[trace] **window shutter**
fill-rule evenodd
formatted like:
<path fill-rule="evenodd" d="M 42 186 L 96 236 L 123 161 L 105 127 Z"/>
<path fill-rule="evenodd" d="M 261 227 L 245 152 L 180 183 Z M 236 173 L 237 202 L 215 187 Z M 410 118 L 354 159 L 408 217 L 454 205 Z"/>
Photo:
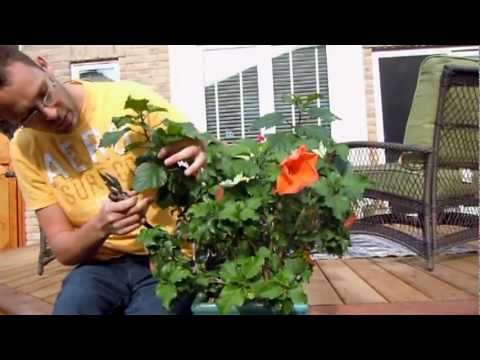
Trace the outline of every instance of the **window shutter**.
<path fill-rule="evenodd" d="M 229 142 L 245 138 L 254 138 L 258 132 L 250 129 L 252 122 L 259 117 L 259 99 L 257 66 L 247 69 L 233 76 L 205 88 L 206 107 L 207 119 L 207 131 L 215 136 L 219 139 Z"/>
<path fill-rule="evenodd" d="M 293 93 L 297 95 L 307 95 L 318 91 L 322 97 L 317 102 L 316 106 L 329 107 L 328 78 L 328 73 L 326 57 L 326 50 L 325 46 L 312 46 L 310 47 L 303 47 L 283 54 L 272 59 L 274 91 L 274 101 L 275 111 L 280 113 L 292 124 L 292 118 L 297 124 L 298 120 L 298 114 L 292 114 L 292 107 L 284 102 L 284 96 Z M 285 124 L 277 127 L 277 131 L 286 131 L 290 127 Z M 308 124 L 319 124 L 316 119 L 301 123 Z M 325 126 L 330 130 L 329 126 Z"/>

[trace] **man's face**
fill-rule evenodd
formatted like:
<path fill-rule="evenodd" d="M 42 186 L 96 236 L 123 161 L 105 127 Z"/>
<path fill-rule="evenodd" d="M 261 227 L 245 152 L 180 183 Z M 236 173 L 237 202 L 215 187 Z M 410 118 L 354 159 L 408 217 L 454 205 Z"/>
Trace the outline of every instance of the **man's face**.
<path fill-rule="evenodd" d="M 65 134 L 71 132 L 78 121 L 79 115 L 79 110 L 76 106 L 73 98 L 66 88 L 44 69 L 31 66 L 18 62 L 13 62 L 6 68 L 8 81 L 6 85 L 0 88 L 0 121 L 7 121 L 15 126 L 22 126 L 52 133 Z"/>

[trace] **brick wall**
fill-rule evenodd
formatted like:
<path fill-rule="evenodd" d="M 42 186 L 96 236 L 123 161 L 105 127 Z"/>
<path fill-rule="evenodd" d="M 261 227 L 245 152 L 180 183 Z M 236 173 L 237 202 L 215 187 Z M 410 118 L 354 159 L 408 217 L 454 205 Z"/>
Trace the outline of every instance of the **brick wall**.
<path fill-rule="evenodd" d="M 375 110 L 374 86 L 373 73 L 372 50 L 373 49 L 365 47 L 363 50 L 364 65 L 365 87 L 367 114 L 368 141 L 377 141 L 377 134 Z"/>
<path fill-rule="evenodd" d="M 110 59 L 118 59 L 120 70 L 120 76 L 122 80 L 133 80 L 153 87 L 159 94 L 168 99 L 170 98 L 170 88 L 168 54 L 168 46 L 164 45 L 23 45 L 22 50 L 31 57 L 41 56 L 45 58 L 51 67 L 54 74 L 60 82 L 68 81 L 71 77 L 70 68 L 71 63 L 95 61 Z M 25 216 L 27 245 L 37 243 L 41 237 L 37 219 L 33 211 L 27 209 Z"/>

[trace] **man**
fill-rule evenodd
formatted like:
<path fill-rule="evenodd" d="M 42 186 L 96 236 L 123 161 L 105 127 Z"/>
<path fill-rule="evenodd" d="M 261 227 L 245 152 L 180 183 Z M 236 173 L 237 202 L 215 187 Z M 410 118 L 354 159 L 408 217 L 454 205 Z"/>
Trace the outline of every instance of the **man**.
<path fill-rule="evenodd" d="M 123 148 L 129 141 L 128 137 L 115 149 L 98 148 L 98 143 L 104 132 L 111 130 L 111 117 L 127 114 L 123 104 L 129 95 L 136 99 L 147 98 L 153 104 L 167 109 L 168 113 L 155 113 L 156 117 L 148 120 L 157 123 L 166 117 L 174 121 L 185 121 L 170 104 L 147 87 L 131 82 L 93 83 L 74 81 L 64 84 L 59 83 L 50 71 L 47 62 L 41 57 L 32 60 L 14 46 L 0 45 L 0 120 L 6 129 L 18 128 L 10 144 L 12 163 L 27 207 L 35 209 L 39 223 L 55 256 L 64 265 L 77 265 L 66 278 L 54 308 L 54 314 L 164 314 L 181 312 L 189 307 L 188 301 L 178 302 L 171 313 L 166 310 L 155 295 L 155 281 L 149 269 L 148 257 L 144 248 L 136 239 L 146 218 L 151 223 L 162 226 L 173 232 L 175 223 L 169 211 L 156 207 L 151 198 L 130 191 L 127 199 L 115 203 L 108 199 L 108 191 L 98 172 L 109 173 L 117 177 L 125 188 L 131 187 L 135 160 L 131 153 L 124 154 Z M 159 154 L 168 167 L 182 160 L 194 159 L 185 171 L 186 175 L 195 175 L 205 163 L 206 156 L 200 144 L 192 141 L 175 143 L 162 149 Z"/>

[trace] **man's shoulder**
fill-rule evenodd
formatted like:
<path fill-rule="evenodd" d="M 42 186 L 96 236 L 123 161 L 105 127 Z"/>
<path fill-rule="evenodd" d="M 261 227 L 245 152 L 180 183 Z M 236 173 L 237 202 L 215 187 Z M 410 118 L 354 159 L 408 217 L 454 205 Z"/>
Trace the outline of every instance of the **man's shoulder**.
<path fill-rule="evenodd" d="M 17 130 L 14 135 L 10 141 L 9 145 L 11 157 L 18 153 L 22 153 L 34 151 L 35 145 L 38 141 L 38 137 L 42 134 L 29 128 L 22 128 Z"/>

